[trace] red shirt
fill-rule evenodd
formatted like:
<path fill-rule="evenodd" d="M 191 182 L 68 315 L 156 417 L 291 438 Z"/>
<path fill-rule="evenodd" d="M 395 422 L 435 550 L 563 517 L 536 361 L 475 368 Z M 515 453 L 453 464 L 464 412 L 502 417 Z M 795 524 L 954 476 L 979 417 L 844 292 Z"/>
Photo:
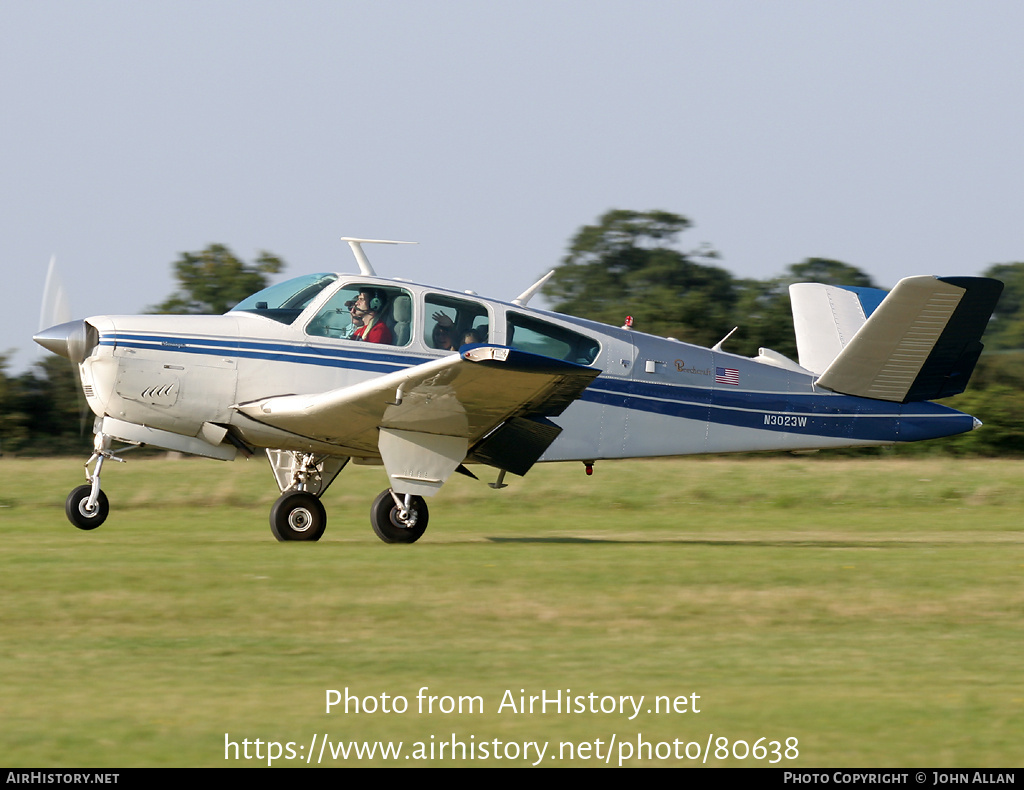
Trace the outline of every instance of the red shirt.
<path fill-rule="evenodd" d="M 354 333 L 353 338 L 357 340 L 361 340 L 374 343 L 391 344 L 394 340 L 391 332 L 387 325 L 381 322 L 375 322 L 367 331 L 365 326 L 359 329 Z"/>

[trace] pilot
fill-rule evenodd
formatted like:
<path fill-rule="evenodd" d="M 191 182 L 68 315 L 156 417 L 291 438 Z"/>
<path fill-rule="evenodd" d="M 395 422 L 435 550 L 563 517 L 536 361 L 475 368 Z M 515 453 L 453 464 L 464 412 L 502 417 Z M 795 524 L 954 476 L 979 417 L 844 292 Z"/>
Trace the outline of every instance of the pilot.
<path fill-rule="evenodd" d="M 384 299 L 382 294 L 376 290 L 364 289 L 359 292 L 358 296 L 350 310 L 354 323 L 358 320 L 363 324 L 353 332 L 351 339 L 375 343 L 390 344 L 394 341 L 391 331 L 381 319 L 384 307 Z"/>
<path fill-rule="evenodd" d="M 361 316 L 355 306 L 355 300 L 349 300 L 344 303 L 345 310 L 349 313 L 351 321 L 341 334 L 340 337 L 344 339 L 352 339 L 356 331 L 363 327 L 363 321 Z"/>

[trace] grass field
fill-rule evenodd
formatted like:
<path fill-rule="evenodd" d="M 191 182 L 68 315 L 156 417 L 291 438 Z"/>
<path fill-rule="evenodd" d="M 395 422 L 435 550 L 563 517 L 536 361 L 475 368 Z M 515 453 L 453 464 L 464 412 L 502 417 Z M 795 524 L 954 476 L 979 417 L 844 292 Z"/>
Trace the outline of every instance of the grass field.
<path fill-rule="evenodd" d="M 329 528 L 319 544 L 276 543 L 266 520 L 277 491 L 265 462 L 138 460 L 104 469 L 112 516 L 95 532 L 76 531 L 63 517 L 64 496 L 84 479 L 80 460 L 0 460 L 0 524 L 3 566 L 0 584 L 0 766 L 258 766 L 278 747 L 277 766 L 294 766 L 328 742 L 403 741 L 399 759 L 323 758 L 323 765 L 529 765 L 538 759 L 531 741 L 546 745 L 543 765 L 662 765 L 707 765 L 1002 767 L 1024 765 L 1024 462 L 829 458 L 697 459 L 599 464 L 589 479 L 578 465 L 543 466 L 502 492 L 460 477 L 431 502 L 431 527 L 416 545 L 384 545 L 369 530 L 368 506 L 385 481 L 381 469 L 347 469 L 326 496 Z M 408 705 L 406 712 L 325 712 L 326 693 L 333 688 L 380 707 Z M 581 699 L 586 711 L 519 711 L 519 698 L 558 694 Z M 641 713 L 619 712 L 620 697 L 642 696 Z M 436 698 L 433 713 L 419 712 L 418 691 Z"/>

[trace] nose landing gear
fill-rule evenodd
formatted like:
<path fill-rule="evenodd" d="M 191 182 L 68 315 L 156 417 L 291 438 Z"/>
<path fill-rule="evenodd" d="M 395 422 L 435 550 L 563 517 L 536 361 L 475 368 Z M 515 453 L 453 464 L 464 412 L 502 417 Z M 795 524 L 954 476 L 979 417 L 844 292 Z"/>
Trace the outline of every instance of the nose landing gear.
<path fill-rule="evenodd" d="M 87 484 L 77 487 L 70 492 L 65 504 L 65 512 L 70 522 L 79 529 L 92 530 L 103 524 L 109 512 L 109 501 L 100 487 L 100 474 L 104 462 L 107 458 L 124 464 L 124 460 L 116 456 L 110 450 L 112 437 L 103 433 L 97 433 L 94 442 L 94 452 L 85 464 Z M 95 461 L 94 471 L 90 474 L 88 465 Z"/>

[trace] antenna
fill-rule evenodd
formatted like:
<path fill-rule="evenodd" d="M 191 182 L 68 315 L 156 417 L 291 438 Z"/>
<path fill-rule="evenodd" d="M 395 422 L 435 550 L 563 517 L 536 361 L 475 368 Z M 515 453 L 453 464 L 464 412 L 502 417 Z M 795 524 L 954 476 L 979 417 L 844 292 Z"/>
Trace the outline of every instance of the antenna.
<path fill-rule="evenodd" d="M 533 296 L 547 281 L 554 273 L 554 270 L 551 270 L 525 291 L 516 298 L 512 300 L 512 303 L 520 306 L 525 306 Z"/>
<path fill-rule="evenodd" d="M 361 245 L 365 243 L 386 244 L 416 244 L 419 242 L 387 240 L 354 238 L 350 237 L 342 237 L 341 240 L 347 242 L 351 248 L 357 261 L 361 274 L 368 276 L 377 276 L 373 268 L 362 249 Z"/>
<path fill-rule="evenodd" d="M 722 351 L 722 347 L 725 342 L 738 330 L 738 326 L 731 330 L 716 344 L 712 347 L 711 351 Z"/>

